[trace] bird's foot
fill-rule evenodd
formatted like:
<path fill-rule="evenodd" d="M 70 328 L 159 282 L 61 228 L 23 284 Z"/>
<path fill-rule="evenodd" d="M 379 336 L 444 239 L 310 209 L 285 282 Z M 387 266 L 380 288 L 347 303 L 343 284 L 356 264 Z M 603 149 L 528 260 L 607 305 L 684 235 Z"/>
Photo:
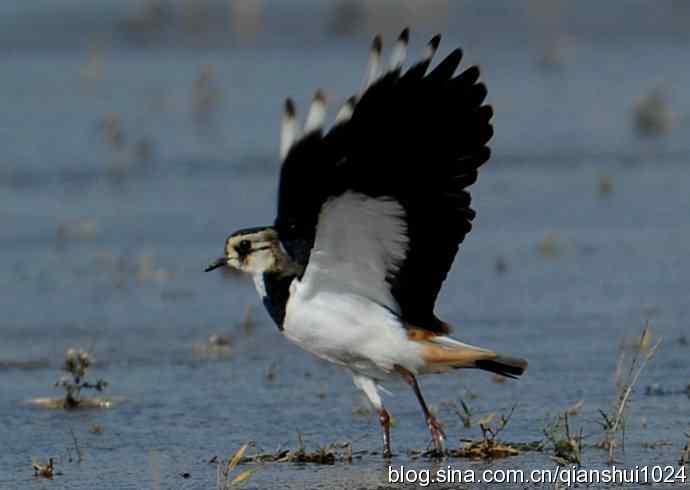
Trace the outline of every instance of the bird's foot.
<path fill-rule="evenodd" d="M 429 415 L 427 419 L 427 424 L 431 433 L 434 446 L 434 450 L 437 457 L 441 457 L 445 455 L 445 439 L 446 437 L 441 424 L 433 415 Z"/>

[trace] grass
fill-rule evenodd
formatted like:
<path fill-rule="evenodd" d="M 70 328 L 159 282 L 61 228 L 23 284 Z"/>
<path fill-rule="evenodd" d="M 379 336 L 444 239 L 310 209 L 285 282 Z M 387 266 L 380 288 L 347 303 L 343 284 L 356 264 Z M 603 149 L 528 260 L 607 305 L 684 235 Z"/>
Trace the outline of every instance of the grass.
<path fill-rule="evenodd" d="M 338 462 L 352 463 L 354 456 L 351 442 L 338 442 L 320 446 L 315 451 L 307 451 L 301 434 L 298 434 L 299 445 L 296 450 L 284 449 L 279 449 L 274 452 L 259 452 L 250 456 L 244 456 L 244 450 L 238 463 L 246 464 L 267 463 L 307 463 L 323 465 L 332 465 Z"/>
<path fill-rule="evenodd" d="M 493 412 L 487 414 L 476 422 L 481 430 L 482 438 L 478 440 L 468 439 L 461 439 L 464 445 L 458 448 L 449 448 L 446 453 L 448 457 L 482 460 L 494 460 L 519 455 L 522 451 L 539 450 L 535 443 L 512 443 L 499 440 L 499 436 L 508 425 L 517 406 L 513 406 L 506 415 Z M 465 402 L 461 399 L 459 408 L 454 402 L 447 402 L 446 406 L 452 408 L 461 419 L 465 428 L 470 428 L 475 422 L 476 414 L 473 413 Z M 433 449 L 424 451 L 414 450 L 410 452 L 411 458 L 424 457 L 437 457 L 437 452 Z"/>
<path fill-rule="evenodd" d="M 82 402 L 81 390 L 95 390 L 99 392 L 103 391 L 109 384 L 104 380 L 100 379 L 93 383 L 85 379 L 88 371 L 94 362 L 93 356 L 87 352 L 80 349 L 71 348 L 67 350 L 64 363 L 62 368 L 67 374 L 63 376 L 55 383 L 55 387 L 62 387 L 65 391 L 65 396 L 63 400 L 63 407 L 67 409 L 79 408 Z"/>
<path fill-rule="evenodd" d="M 620 349 L 615 379 L 617 394 L 615 401 L 609 412 L 600 410 L 601 419 L 600 423 L 604 431 L 604 439 L 600 442 L 599 446 L 608 450 L 608 461 L 610 465 L 616 461 L 615 452 L 618 446 L 624 449 L 626 414 L 634 389 L 642 373 L 649 362 L 655 355 L 661 344 L 661 339 L 653 343 L 651 330 L 647 322 L 638 342 L 634 346 L 631 360 L 626 369 L 627 357 L 624 347 Z"/>
<path fill-rule="evenodd" d="M 463 427 L 468 429 L 473 426 L 475 414 L 472 411 L 466 402 L 462 399 L 460 399 L 460 405 L 452 401 L 445 402 L 444 405 L 453 410 L 463 423 Z"/>
<path fill-rule="evenodd" d="M 254 468 L 242 471 L 233 476 L 235 470 L 242 461 L 247 450 L 252 444 L 250 441 L 241 446 L 235 454 L 219 464 L 217 468 L 217 490 L 225 490 L 236 487 L 249 480 L 256 471 Z"/>
<path fill-rule="evenodd" d="M 470 441 L 466 443 L 464 448 L 456 450 L 454 456 L 459 457 L 467 457 L 473 459 L 492 459 L 501 458 L 518 455 L 521 452 L 516 448 L 508 444 L 502 443 L 498 440 L 498 436 L 508 425 L 514 413 L 516 406 L 513 406 L 510 410 L 507 415 L 498 415 L 494 412 L 488 414 L 479 421 L 479 427 L 482 433 L 482 441 Z"/>
<path fill-rule="evenodd" d="M 61 369 L 66 373 L 53 385 L 64 390 L 64 397 L 41 397 L 30 399 L 27 403 L 37 407 L 48 409 L 66 409 L 70 410 L 79 409 L 110 408 L 114 401 L 110 398 L 96 397 L 87 397 L 82 395 L 82 390 L 93 390 L 99 392 L 104 391 L 108 385 L 107 381 L 99 379 L 94 382 L 87 380 L 88 372 L 95 362 L 92 355 L 86 351 L 76 348 L 71 348 L 66 351 L 64 363 Z"/>
<path fill-rule="evenodd" d="M 545 427 L 544 434 L 553 452 L 552 459 L 562 466 L 572 464 L 581 465 L 582 446 L 583 437 L 581 428 L 577 435 L 573 435 L 571 431 L 569 419 L 573 412 L 570 409 L 565 411 Z"/>
<path fill-rule="evenodd" d="M 69 430 L 73 443 L 76 455 L 77 455 L 77 462 L 81 463 L 83 458 L 82 456 L 82 452 L 75 434 L 74 433 L 74 432 L 71 427 Z"/>

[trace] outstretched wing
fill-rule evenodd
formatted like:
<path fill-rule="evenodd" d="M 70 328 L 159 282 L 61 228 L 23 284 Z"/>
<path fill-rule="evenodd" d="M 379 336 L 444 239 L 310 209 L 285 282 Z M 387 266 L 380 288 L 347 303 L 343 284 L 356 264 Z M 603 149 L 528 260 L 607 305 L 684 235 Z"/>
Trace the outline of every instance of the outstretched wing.
<path fill-rule="evenodd" d="M 358 102 L 347 102 L 336 120 L 336 125 L 324 135 L 321 129 L 325 108 L 322 96 L 318 92 L 307 119 L 304 138 L 295 138 L 294 111 L 288 102 L 283 134 L 294 138 L 294 144 L 284 144 L 285 159 L 281 171 L 278 211 L 275 227 L 286 250 L 294 259 L 307 267 L 305 272 L 315 287 L 337 286 L 340 291 L 350 291 L 365 295 L 398 313 L 406 323 L 441 333 L 447 328 L 433 314 L 434 303 L 455 257 L 459 245 L 470 230 L 475 213 L 470 207 L 470 194 L 465 189 L 476 181 L 478 167 L 489 159 L 490 152 L 486 145 L 493 133 L 491 106 L 482 105 L 487 93 L 485 86 L 478 82 L 478 67 L 471 67 L 455 76 L 463 53 L 455 49 L 427 75 L 428 68 L 439 41 L 438 35 L 429 44 L 427 56 L 404 73 L 400 69 L 407 42 L 407 33 L 405 29 L 394 50 L 391 70 L 378 76 L 381 45 L 379 38 L 374 41 L 369 72 L 370 83 Z"/>

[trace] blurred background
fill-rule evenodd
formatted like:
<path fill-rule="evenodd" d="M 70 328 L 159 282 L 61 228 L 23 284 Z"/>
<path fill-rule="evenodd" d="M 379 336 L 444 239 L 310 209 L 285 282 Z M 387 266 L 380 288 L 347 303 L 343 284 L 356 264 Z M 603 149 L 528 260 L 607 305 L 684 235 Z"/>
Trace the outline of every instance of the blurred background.
<path fill-rule="evenodd" d="M 539 438 L 547 412 L 585 398 L 592 413 L 610 401 L 620 340 L 640 332 L 646 320 L 665 341 L 645 383 L 672 398 L 648 396 L 637 407 L 638 446 L 649 438 L 670 440 L 687 429 L 687 395 L 676 395 L 687 387 L 690 251 L 690 93 L 690 1 L 600 1 L 281 0 L 7 0 L 0 3 L 0 303 L 0 488 L 24 488 L 32 457 L 58 457 L 71 489 L 125 481 L 144 489 L 162 480 L 176 489 L 215 481 L 215 469 L 206 464 L 214 455 L 225 456 L 249 438 L 270 449 L 295 442 L 298 429 L 314 444 L 357 437 L 360 448 L 379 449 L 377 418 L 366 411 L 347 374 L 315 360 L 285 342 L 265 313 L 250 282 L 230 275 L 201 273 L 206 263 L 220 254 L 226 235 L 239 228 L 272 223 L 278 168 L 278 132 L 283 99 L 294 96 L 302 115 L 315 88 L 325 89 L 332 110 L 361 87 L 372 36 L 382 32 L 388 48 L 404 26 L 413 28 L 409 58 L 420 56 L 433 33 L 444 33 L 438 59 L 459 45 L 465 51 L 464 67 L 479 63 L 495 111 L 493 156 L 474 188 L 475 228 L 462 248 L 437 308 L 463 340 L 529 358 L 530 373 L 518 383 L 493 383 L 482 373 L 465 373 L 422 381 L 429 399 L 438 404 L 471 392 L 481 394 L 475 404 L 486 411 L 520 402 L 509 436 L 519 440 Z M 109 392 L 126 400 L 111 410 L 76 414 L 26 408 L 31 397 L 59 395 L 53 387 L 67 347 L 87 348 L 95 357 L 94 371 L 110 382 Z M 365 468 L 279 473 L 280 469 L 262 469 L 255 478 L 259 487 L 278 480 L 297 489 L 328 478 L 332 485 L 377 487 L 384 475 L 378 459 Z M 401 424 L 393 439 L 400 451 L 426 444 L 427 435 L 413 398 L 404 391 L 389 404 Z M 85 452 L 84 463 L 69 465 L 72 429 Z M 456 436 L 463 430 L 450 419 L 448 431 Z M 104 427 L 97 437 L 87 429 L 95 424 Z M 663 462 L 675 449 L 655 455 Z"/>

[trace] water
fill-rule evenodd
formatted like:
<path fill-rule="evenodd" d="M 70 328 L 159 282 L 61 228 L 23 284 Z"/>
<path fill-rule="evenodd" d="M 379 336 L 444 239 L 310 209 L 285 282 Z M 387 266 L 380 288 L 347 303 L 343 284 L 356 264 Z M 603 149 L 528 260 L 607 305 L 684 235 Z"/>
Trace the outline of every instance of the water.
<path fill-rule="evenodd" d="M 323 87 L 336 101 L 360 87 L 372 22 L 388 33 L 416 19 L 373 12 L 373 21 L 356 23 L 351 35 L 339 38 L 330 31 L 338 4 L 302 1 L 294 12 L 275 2 L 265 2 L 264 27 L 254 40 L 230 36 L 217 26 L 203 33 L 174 35 L 174 25 L 143 41 L 123 30 L 121 21 L 139 11 L 136 3 L 102 2 L 98 9 L 73 0 L 58 7 L 7 3 L 2 5 L 0 159 L 0 312 L 0 488 L 157 488 L 216 488 L 216 467 L 207 461 L 229 456 L 248 439 L 264 450 L 297 446 L 297 432 L 303 433 L 308 448 L 343 440 L 353 441 L 355 450 L 380 451 L 378 422 L 373 414 L 361 414 L 362 401 L 348 374 L 303 353 L 282 338 L 261 308 L 250 282 L 201 271 L 221 251 L 224 237 L 234 229 L 272 222 L 276 184 L 279 112 L 284 96 L 293 95 L 304 109 L 314 88 Z M 494 156 L 472 191 L 478 218 L 446 283 L 437 308 L 462 340 L 529 358 L 529 373 L 519 382 L 494 383 L 485 373 L 465 372 L 421 379 L 424 392 L 444 422 L 451 444 L 479 436 L 479 428 L 466 429 L 444 402 L 465 400 L 476 413 L 505 412 L 518 402 L 503 439 L 524 442 L 541 439 L 545 421 L 580 400 L 585 401 L 581 416 L 571 418 L 571 427 L 584 429 L 587 445 L 600 440 L 598 409 L 607 409 L 615 397 L 614 376 L 620 340 L 640 334 L 646 317 L 664 344 L 643 374 L 634 396 L 626 429 L 625 464 L 675 464 L 687 439 L 689 401 L 687 395 L 646 396 L 646 385 L 680 393 L 688 385 L 689 347 L 679 340 L 688 333 L 690 220 L 688 124 L 690 71 L 683 67 L 688 48 L 687 15 L 680 1 L 662 9 L 640 2 L 625 2 L 626 22 L 616 22 L 619 8 L 584 2 L 544 12 L 537 1 L 520 7 L 507 3 L 488 8 L 476 2 L 422 18 L 413 34 L 413 54 L 436 28 L 446 32 L 443 49 L 463 45 L 469 63 L 480 62 L 495 110 Z M 248 483 L 247 488 L 386 488 L 387 466 L 378 455 L 368 455 L 350 465 L 264 464 Z M 54 384 L 65 349 L 77 345 L 90 349 L 98 359 L 92 375 L 110 381 L 108 395 L 125 398 L 111 410 L 66 412 L 27 407 L 30 398 L 60 395 Z M 429 438 L 414 397 L 404 388 L 385 400 L 398 423 L 393 430 L 394 463 L 428 469 L 430 462 L 409 459 L 408 450 L 425 448 Z M 658 140 L 641 140 L 632 129 L 633 101 L 654 86 L 663 86 L 673 107 L 673 131 Z M 455 468 L 553 468 L 549 453 L 526 453 L 494 464 L 453 459 Z M 213 65 L 212 110 L 203 112 L 193 87 L 203 65 Z M 230 356 L 203 356 L 193 346 L 220 332 L 232 337 Z M 32 480 L 31 459 L 55 457 L 61 475 L 51 482 Z M 102 127 L 114 114 L 119 121 L 123 143 L 119 148 L 105 141 Z M 588 446 L 582 455 L 587 468 L 606 465 L 606 452 Z M 241 325 L 247 305 L 254 305 L 255 331 L 247 336 Z M 555 68 L 539 63 L 555 42 L 561 60 Z M 598 190 L 602 177 L 612 182 L 612 192 L 602 197 Z M 76 463 L 72 430 L 84 457 Z M 495 270 L 499 257 L 508 265 L 504 274 Z M 88 431 L 95 424 L 103 426 L 102 435 Z"/>

